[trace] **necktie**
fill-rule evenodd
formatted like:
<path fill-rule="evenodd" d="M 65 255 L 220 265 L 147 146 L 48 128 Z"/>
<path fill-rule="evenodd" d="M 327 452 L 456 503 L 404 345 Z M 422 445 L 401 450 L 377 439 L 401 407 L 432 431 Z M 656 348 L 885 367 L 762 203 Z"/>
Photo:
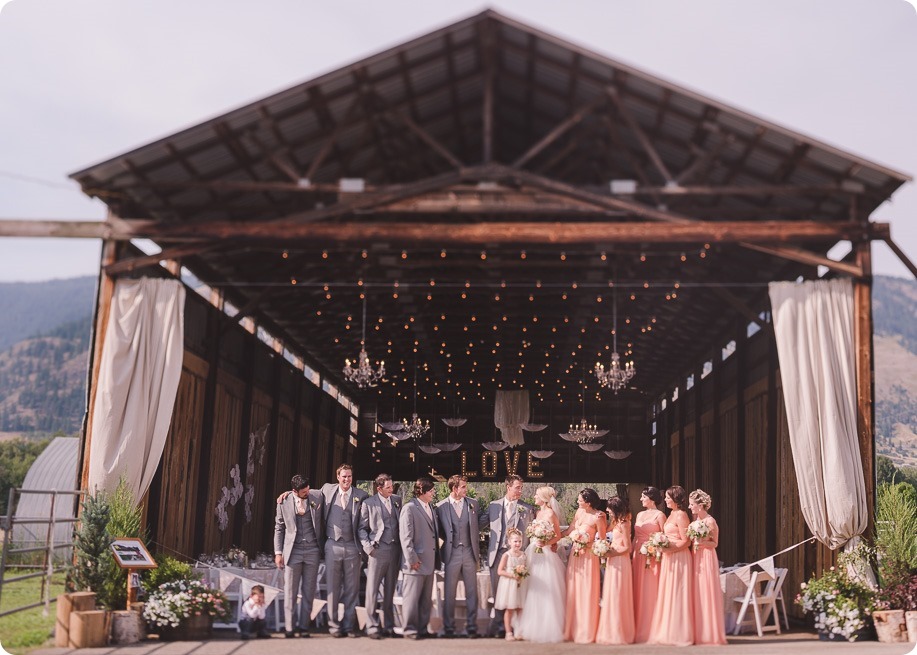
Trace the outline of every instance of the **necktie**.
<path fill-rule="evenodd" d="M 506 511 L 507 517 L 506 521 L 508 526 L 512 527 L 516 526 L 516 501 L 511 501 L 507 503 Z"/>
<path fill-rule="evenodd" d="M 432 511 L 431 510 L 430 505 L 426 503 L 422 503 L 423 506 L 426 514 L 428 518 L 433 519 Z"/>
<path fill-rule="evenodd" d="M 349 493 L 345 492 L 341 494 L 341 506 L 343 509 L 347 509 L 347 504 L 349 497 Z"/>
<path fill-rule="evenodd" d="M 297 515 L 304 515 L 305 511 L 304 500 L 299 497 L 294 495 L 295 510 Z"/>
<path fill-rule="evenodd" d="M 392 510 L 391 506 L 391 502 L 389 498 L 382 498 L 382 502 L 385 509 L 390 514 Z"/>
<path fill-rule="evenodd" d="M 462 514 L 463 501 L 459 500 L 457 501 L 453 501 L 453 504 L 458 518 L 461 518 Z"/>

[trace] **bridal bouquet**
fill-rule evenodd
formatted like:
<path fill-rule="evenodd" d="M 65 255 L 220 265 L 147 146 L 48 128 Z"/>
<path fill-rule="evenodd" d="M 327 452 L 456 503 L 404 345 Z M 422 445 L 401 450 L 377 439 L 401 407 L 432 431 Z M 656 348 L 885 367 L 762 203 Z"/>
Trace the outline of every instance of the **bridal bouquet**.
<path fill-rule="evenodd" d="M 572 542 L 572 551 L 574 556 L 580 556 L 585 550 L 590 541 L 590 535 L 586 532 L 578 529 L 571 532 L 569 536 Z"/>
<path fill-rule="evenodd" d="M 698 546 L 698 541 L 709 536 L 710 532 L 709 526 L 702 520 L 698 519 L 690 524 L 687 531 L 687 536 L 693 540 L 693 549 L 696 553 Z"/>
<path fill-rule="evenodd" d="M 542 553 L 545 542 L 549 541 L 555 537 L 552 523 L 544 520 L 536 520 L 529 524 L 526 529 L 526 536 L 535 543 L 535 553 Z"/>
<path fill-rule="evenodd" d="M 519 564 L 513 568 L 512 572 L 517 582 L 517 586 L 521 586 L 523 580 L 530 576 L 530 572 L 525 564 Z"/>
<path fill-rule="evenodd" d="M 592 550 L 593 554 L 600 558 L 602 567 L 605 567 L 607 555 L 610 545 L 607 539 L 593 541 Z"/>
<path fill-rule="evenodd" d="M 648 540 L 641 545 L 640 553 L 646 556 L 645 568 L 649 568 L 652 560 L 657 562 L 661 560 L 662 550 L 669 547 L 669 540 L 664 532 L 656 532 L 649 536 Z"/>

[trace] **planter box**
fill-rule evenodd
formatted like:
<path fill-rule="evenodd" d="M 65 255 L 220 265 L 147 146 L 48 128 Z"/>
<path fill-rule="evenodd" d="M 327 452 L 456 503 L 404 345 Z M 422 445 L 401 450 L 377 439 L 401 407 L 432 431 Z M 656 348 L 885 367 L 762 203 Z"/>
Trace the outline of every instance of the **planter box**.
<path fill-rule="evenodd" d="M 905 621 L 905 614 L 904 610 L 880 610 L 872 613 L 879 642 L 887 643 L 899 643 L 907 641 L 908 633 Z"/>
<path fill-rule="evenodd" d="M 146 637 L 145 624 L 140 613 L 135 611 L 117 611 L 112 613 L 112 624 L 111 628 L 112 638 L 112 643 L 121 645 L 137 643 Z"/>
<path fill-rule="evenodd" d="M 209 639 L 212 634 L 213 618 L 209 615 L 192 616 L 180 622 L 179 627 L 164 627 L 160 629 L 160 638 L 167 641 L 201 641 Z"/>
<path fill-rule="evenodd" d="M 69 647 L 70 617 L 72 612 L 94 610 L 96 594 L 92 592 L 75 592 L 57 596 L 55 635 L 55 647 Z"/>
<path fill-rule="evenodd" d="M 108 636 L 107 611 L 103 610 L 93 610 L 91 611 L 76 611 L 70 613 L 69 640 L 68 647 L 77 649 L 102 647 L 107 645 Z"/>
<path fill-rule="evenodd" d="M 917 611 L 907 611 L 905 614 L 905 620 L 908 636 L 908 641 L 912 643 L 917 642 Z"/>

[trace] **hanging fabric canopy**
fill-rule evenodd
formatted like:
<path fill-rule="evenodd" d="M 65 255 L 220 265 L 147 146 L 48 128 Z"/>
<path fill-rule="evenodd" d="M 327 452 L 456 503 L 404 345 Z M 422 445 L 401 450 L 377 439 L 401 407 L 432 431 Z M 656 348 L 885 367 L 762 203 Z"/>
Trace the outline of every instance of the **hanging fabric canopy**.
<path fill-rule="evenodd" d="M 525 390 L 497 390 L 496 395 L 494 421 L 495 425 L 501 432 L 503 441 L 512 446 L 518 446 L 524 443 L 522 424 L 526 423 L 529 417 L 529 392 Z"/>
<path fill-rule="evenodd" d="M 810 530 L 821 542 L 833 549 L 846 545 L 848 550 L 857 544 L 867 526 L 868 511 L 863 470 L 857 435 L 855 359 L 853 348 L 854 339 L 853 288 L 848 278 L 805 282 L 773 282 L 769 286 L 780 371 L 789 427 L 789 434 L 803 515 Z"/>
<path fill-rule="evenodd" d="M 143 278 L 135 280 L 118 280 L 115 286 L 101 358 L 89 446 L 89 489 L 113 490 L 124 477 L 138 504 L 148 488 L 159 465 L 171 420 L 182 367 L 183 352 L 185 288 L 180 281 L 154 278 Z"/>

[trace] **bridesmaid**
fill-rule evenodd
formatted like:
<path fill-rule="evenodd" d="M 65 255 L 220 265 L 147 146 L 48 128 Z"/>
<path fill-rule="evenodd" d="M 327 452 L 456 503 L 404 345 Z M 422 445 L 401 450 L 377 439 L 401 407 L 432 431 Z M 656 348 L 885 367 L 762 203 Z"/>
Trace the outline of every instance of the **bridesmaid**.
<path fill-rule="evenodd" d="M 719 533 L 717 522 L 707 513 L 712 503 L 711 496 L 699 488 L 689 495 L 689 508 L 696 519 L 704 522 L 710 530 L 707 537 L 695 539 L 694 550 L 694 595 L 695 613 L 694 617 L 695 637 L 695 644 L 726 645 L 724 610 L 724 600 L 719 577 L 719 563 L 716 551 Z"/>
<path fill-rule="evenodd" d="M 656 507 L 663 501 L 662 493 L 652 485 L 644 489 L 640 498 L 641 504 L 645 509 L 638 513 L 635 520 L 633 551 L 633 585 L 635 624 L 635 643 L 645 643 L 649 636 L 650 625 L 657 597 L 659 578 L 659 566 L 654 558 L 645 556 L 640 553 L 640 548 L 653 532 L 663 532 L 666 515 Z"/>
<path fill-rule="evenodd" d="M 662 551 L 658 595 L 650 630 L 648 643 L 676 646 L 688 646 L 694 643 L 693 574 L 693 559 L 690 547 L 691 543 L 686 533 L 690 522 L 687 511 L 687 494 L 681 486 L 672 486 L 665 493 L 665 503 L 671 512 L 664 526 L 664 531 L 669 540 L 669 546 Z"/>
<path fill-rule="evenodd" d="M 633 595 L 633 581 L 630 556 L 631 544 L 631 517 L 626 501 L 617 495 L 608 500 L 611 540 L 604 577 L 602 605 L 596 643 L 612 645 L 629 644 L 634 642 L 635 629 Z"/>
<path fill-rule="evenodd" d="M 571 549 L 567 566 L 566 612 L 564 632 L 564 640 L 579 643 L 594 643 L 599 621 L 599 604 L 601 589 L 600 559 L 593 553 L 592 546 L 594 539 L 606 539 L 606 523 L 605 514 L 599 507 L 601 501 L 596 491 L 591 488 L 583 488 L 578 497 L 578 507 L 572 523 L 565 534 L 569 535 L 575 530 L 580 530 L 586 533 L 588 537 L 587 545 L 579 555 L 574 555 Z"/>

